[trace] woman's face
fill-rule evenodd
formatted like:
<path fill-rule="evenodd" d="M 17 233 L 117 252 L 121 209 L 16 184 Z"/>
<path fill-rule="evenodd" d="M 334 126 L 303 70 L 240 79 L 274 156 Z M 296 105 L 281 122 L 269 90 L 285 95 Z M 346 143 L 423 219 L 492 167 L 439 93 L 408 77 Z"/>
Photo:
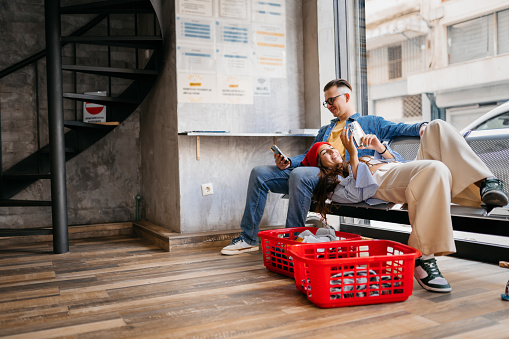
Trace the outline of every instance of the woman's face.
<path fill-rule="evenodd" d="M 324 144 L 319 147 L 318 153 L 320 160 L 320 162 L 323 167 L 332 168 L 337 167 L 337 166 L 342 164 L 343 163 L 343 159 L 340 154 L 338 150 L 337 150 L 331 146 L 326 144 Z"/>

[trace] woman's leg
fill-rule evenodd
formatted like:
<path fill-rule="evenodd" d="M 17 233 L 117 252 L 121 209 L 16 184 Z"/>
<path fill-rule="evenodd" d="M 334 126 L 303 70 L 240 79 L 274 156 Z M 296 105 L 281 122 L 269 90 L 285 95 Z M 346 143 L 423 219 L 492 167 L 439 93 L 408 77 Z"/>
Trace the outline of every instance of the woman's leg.
<path fill-rule="evenodd" d="M 455 248 L 450 211 L 452 176 L 446 165 L 441 162 L 432 160 L 418 160 L 400 165 L 387 172 L 385 177 L 375 196 L 385 200 L 408 204 L 408 212 L 412 231 L 407 244 L 420 250 L 423 256 L 415 260 L 414 275 L 419 284 L 425 289 L 434 292 L 447 293 L 451 291 L 451 287 L 438 268 L 434 255 L 442 255 L 455 252 Z"/>
<path fill-rule="evenodd" d="M 452 177 L 448 168 L 442 162 L 429 160 L 422 160 L 407 163 L 397 166 L 387 172 L 375 196 L 377 198 L 397 203 L 407 203 L 409 218 L 412 229 L 408 244 L 413 247 L 419 249 L 423 255 L 433 254 L 442 255 L 456 252 L 454 241 L 450 210 Z"/>

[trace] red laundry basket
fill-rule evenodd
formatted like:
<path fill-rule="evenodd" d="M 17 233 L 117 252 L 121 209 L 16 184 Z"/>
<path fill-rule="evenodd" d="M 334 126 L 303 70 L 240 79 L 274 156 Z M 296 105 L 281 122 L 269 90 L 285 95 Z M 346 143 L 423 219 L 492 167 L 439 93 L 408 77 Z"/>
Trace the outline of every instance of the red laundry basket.
<path fill-rule="evenodd" d="M 420 256 L 420 252 L 412 247 L 396 242 L 384 240 L 356 240 L 338 242 L 292 245 L 287 254 L 292 257 L 295 268 L 295 279 L 297 289 L 306 294 L 307 298 L 316 305 L 325 308 L 405 301 L 412 294 L 415 259 Z"/>
<path fill-rule="evenodd" d="M 302 243 L 295 241 L 295 240 L 300 233 L 307 230 L 315 234 L 318 228 L 310 227 L 297 227 L 295 228 L 288 228 L 262 231 L 258 234 L 261 239 L 261 243 L 263 254 L 264 266 L 270 271 L 285 275 L 290 277 L 294 277 L 294 265 L 291 258 L 288 258 L 287 251 L 289 246 Z M 359 240 L 362 238 L 359 235 L 343 232 L 336 231 L 335 233 L 339 240 Z"/>

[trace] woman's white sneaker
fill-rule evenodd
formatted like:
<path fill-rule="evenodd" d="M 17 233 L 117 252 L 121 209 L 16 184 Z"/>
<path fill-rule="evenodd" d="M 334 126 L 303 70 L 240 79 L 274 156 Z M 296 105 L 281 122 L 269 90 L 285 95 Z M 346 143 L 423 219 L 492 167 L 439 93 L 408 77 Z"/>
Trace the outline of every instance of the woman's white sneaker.
<path fill-rule="evenodd" d="M 241 236 L 237 237 L 232 240 L 232 244 L 225 247 L 221 250 L 221 253 L 225 255 L 235 255 L 247 252 L 259 251 L 259 247 L 256 245 L 257 246 L 250 245 L 243 240 Z"/>

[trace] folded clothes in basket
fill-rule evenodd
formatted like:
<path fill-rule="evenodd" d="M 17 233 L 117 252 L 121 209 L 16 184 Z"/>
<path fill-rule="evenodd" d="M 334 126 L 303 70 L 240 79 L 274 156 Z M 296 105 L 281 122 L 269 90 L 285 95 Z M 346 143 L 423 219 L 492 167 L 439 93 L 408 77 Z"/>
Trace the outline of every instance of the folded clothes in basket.
<path fill-rule="evenodd" d="M 391 290 L 387 290 L 387 288 L 393 287 L 391 281 L 392 277 L 388 275 L 378 276 L 376 272 L 372 270 L 369 270 L 369 276 L 367 270 L 358 270 L 357 272 L 353 271 L 348 271 L 336 274 L 331 277 L 330 284 L 338 287 L 331 287 L 330 292 L 348 292 L 354 290 L 358 292 L 354 296 L 360 297 L 365 297 L 366 295 L 373 296 L 379 296 L 379 284 L 382 280 L 382 295 L 387 294 L 391 294 Z M 347 293 L 343 294 L 330 294 L 331 299 L 349 298 L 353 297 L 355 293 Z M 398 287 L 402 285 L 398 282 L 394 282 L 394 287 Z M 394 290 L 394 293 L 402 293 L 402 290 Z M 367 295 L 365 291 L 368 286 L 369 293 Z M 394 281 L 399 278 L 394 277 Z M 339 279 L 333 279 L 335 278 L 341 278 Z"/>
<path fill-rule="evenodd" d="M 334 241 L 340 239 L 336 235 L 335 230 L 326 228 L 320 228 L 316 230 L 316 234 L 313 234 L 310 230 L 305 230 L 299 233 L 295 232 L 295 241 L 305 243 L 320 243 Z M 293 258 L 290 256 L 286 257 L 286 250 L 282 250 L 280 247 L 272 246 L 271 258 L 272 266 L 292 272 L 293 272 Z M 318 249 L 317 252 L 324 252 L 324 249 Z"/>
<path fill-rule="evenodd" d="M 298 242 L 307 243 L 318 243 L 334 241 L 339 240 L 335 233 L 334 229 L 324 228 L 320 228 L 316 230 L 316 234 L 314 234 L 308 230 L 306 230 L 300 233 L 295 240 Z"/>

